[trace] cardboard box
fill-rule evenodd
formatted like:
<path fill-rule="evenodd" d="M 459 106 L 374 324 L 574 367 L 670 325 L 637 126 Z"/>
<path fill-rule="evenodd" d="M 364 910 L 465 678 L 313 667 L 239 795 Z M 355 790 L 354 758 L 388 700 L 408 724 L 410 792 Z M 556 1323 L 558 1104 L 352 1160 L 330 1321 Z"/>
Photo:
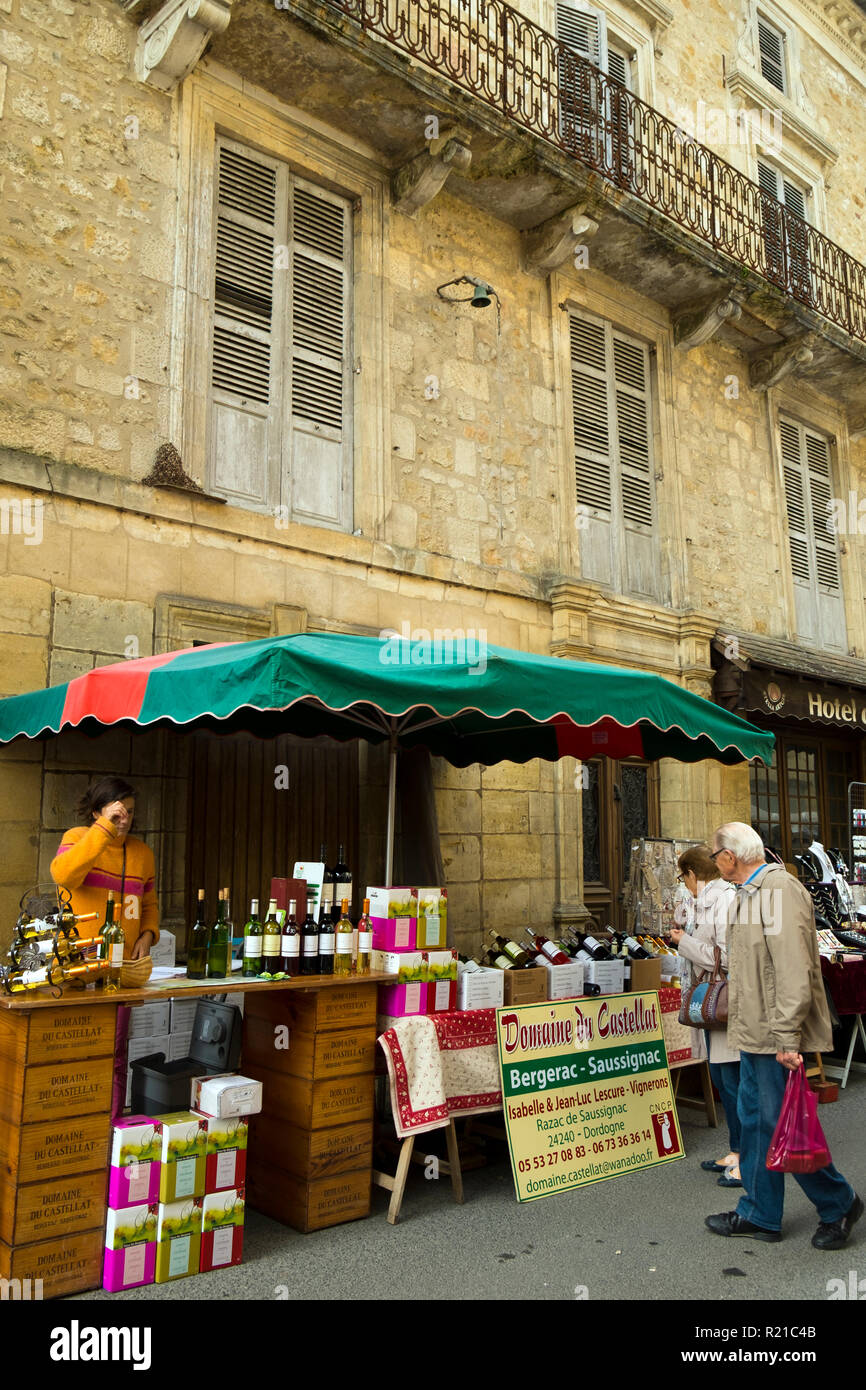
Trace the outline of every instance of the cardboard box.
<path fill-rule="evenodd" d="M 630 960 L 630 974 L 625 983 L 626 990 L 635 991 L 658 991 L 661 987 L 662 972 L 660 958 L 645 960 Z"/>
<path fill-rule="evenodd" d="M 584 992 L 584 965 L 582 961 L 573 961 L 568 964 L 557 965 L 552 964 L 545 971 L 547 977 L 548 999 L 557 1000 L 581 997 Z"/>
<path fill-rule="evenodd" d="M 240 1264 L 242 1260 L 244 1215 L 245 1205 L 244 1190 L 242 1185 L 235 1189 L 207 1194 L 203 1201 L 203 1215 L 201 1245 L 200 1272 L 204 1273 L 218 1268 Z"/>
<path fill-rule="evenodd" d="M 300 925 L 306 917 L 306 902 L 307 880 L 301 877 L 271 879 L 270 897 L 276 900 L 277 909 L 287 911 L 291 900 L 295 900 L 296 906 L 296 919 Z"/>
<path fill-rule="evenodd" d="M 371 955 L 371 971 L 395 976 L 395 983 L 404 983 L 425 979 L 425 964 L 423 954 L 420 950 L 400 951 L 386 951 L 373 948 Z"/>
<path fill-rule="evenodd" d="M 192 999 L 171 999 L 170 1004 L 170 1025 L 165 1031 L 172 1033 L 188 1034 L 192 1032 L 198 1002 L 198 998 Z"/>
<path fill-rule="evenodd" d="M 184 1033 L 177 1032 L 170 1035 L 169 1040 L 169 1051 L 167 1060 L 172 1061 L 183 1059 L 189 1056 L 192 1042 L 192 1032 Z"/>
<path fill-rule="evenodd" d="M 624 962 L 620 959 L 588 962 L 584 966 L 584 984 L 592 983 L 598 986 L 602 994 L 614 994 L 623 992 L 624 982 Z"/>
<path fill-rule="evenodd" d="M 166 1001 L 131 1007 L 128 1034 L 129 1038 L 154 1038 L 166 1035 L 170 1030 L 170 1001 Z"/>
<path fill-rule="evenodd" d="M 167 1034 L 159 1037 L 131 1038 L 127 1044 L 127 1075 L 125 1101 L 126 1107 L 131 1104 L 132 1073 L 131 1062 L 158 1052 L 162 1053 L 167 1059 L 169 1051 L 169 1038 Z"/>
<path fill-rule="evenodd" d="M 115 1209 L 157 1203 L 159 1195 L 162 1142 L 162 1127 L 160 1121 L 144 1116 L 133 1116 L 116 1122 L 113 1128 L 109 1172 L 108 1206 Z"/>
<path fill-rule="evenodd" d="M 419 887 L 414 890 L 417 896 L 417 909 L 416 946 L 421 949 L 444 949 L 447 937 L 447 890 L 429 887 Z"/>
<path fill-rule="evenodd" d="M 262 1083 L 258 1080 L 233 1073 L 196 1078 L 192 1081 L 191 1106 L 203 1117 L 225 1118 L 259 1113 L 262 1108 Z"/>
<path fill-rule="evenodd" d="M 174 967 L 176 963 L 176 939 L 175 934 L 168 930 L 160 929 L 159 941 L 152 945 L 150 953 L 154 967 Z"/>
<path fill-rule="evenodd" d="M 469 1010 L 500 1007 L 504 1001 L 504 977 L 507 972 L 493 968 L 482 968 L 476 971 L 468 972 L 463 971 L 458 974 L 456 1007 L 460 1010 Z"/>
<path fill-rule="evenodd" d="M 418 909 L 417 889 L 406 887 L 378 888 L 368 886 L 365 896 L 370 899 L 370 914 L 372 929 L 372 947 L 378 951 L 407 951 L 416 949 Z"/>
<path fill-rule="evenodd" d="M 379 985 L 378 992 L 377 1012 L 392 1017 L 403 1017 L 428 1013 L 427 1004 L 429 987 L 428 983 L 418 980 L 416 981 L 391 985 Z"/>
<path fill-rule="evenodd" d="M 197 1196 L 159 1205 L 157 1220 L 155 1283 L 164 1283 L 175 1279 L 194 1275 L 199 1272 L 203 1196 Z"/>
<path fill-rule="evenodd" d="M 504 1004 L 509 1005 L 542 1002 L 548 998 L 546 972 L 543 967 L 537 966 L 532 968 L 502 970 L 504 985 Z"/>
<path fill-rule="evenodd" d="M 207 1122 L 206 1168 L 205 1189 L 207 1194 L 239 1188 L 245 1185 L 248 1138 L 248 1121 L 246 1117 L 235 1116 L 222 1118 L 210 1116 L 202 1116 Z"/>
<path fill-rule="evenodd" d="M 164 1204 L 204 1196 L 205 1187 L 207 1124 L 203 1117 L 190 1111 L 183 1111 L 161 1115 L 162 1137 L 160 1188 L 160 1202 Z"/>
<path fill-rule="evenodd" d="M 107 1213 L 103 1270 L 103 1288 L 113 1293 L 154 1283 L 156 1265 L 158 1206 L 154 1203 L 143 1203 L 115 1210 L 110 1208 Z"/>

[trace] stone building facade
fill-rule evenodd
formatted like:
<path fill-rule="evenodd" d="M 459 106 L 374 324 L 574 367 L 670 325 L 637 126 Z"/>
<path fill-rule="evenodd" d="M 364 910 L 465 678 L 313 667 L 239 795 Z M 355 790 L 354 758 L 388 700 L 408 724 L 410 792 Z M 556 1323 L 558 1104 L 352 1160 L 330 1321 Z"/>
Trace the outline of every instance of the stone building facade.
<path fill-rule="evenodd" d="M 848 661 L 853 682 L 866 652 L 862 539 L 855 524 L 820 547 L 793 494 L 816 457 L 832 497 L 857 499 L 866 462 L 866 325 L 855 268 L 866 256 L 861 154 L 866 143 L 866 22 L 853 0 L 665 4 L 660 0 L 524 0 L 519 14 L 598 63 L 646 106 L 585 83 L 576 134 L 603 164 L 624 147 L 632 171 L 619 186 L 511 112 L 521 82 L 542 125 L 558 98 L 522 68 L 504 69 L 502 103 L 442 69 L 353 21 L 359 7 L 309 0 L 0 0 L 0 332 L 0 695 L 60 682 L 103 663 L 204 642 L 307 630 L 457 629 L 484 633 L 490 643 L 653 670 L 711 697 L 714 644 L 733 632 Z M 474 947 L 481 931 L 548 924 L 586 901 L 582 771 L 565 762 L 433 770 L 454 943 Z M 140 823 L 157 852 L 166 920 L 184 921 L 187 748 L 179 735 L 113 733 L 95 741 L 79 735 L 2 750 L 0 932 L 6 934 L 21 887 L 43 878 L 78 789 L 96 769 L 130 773 L 142 791 Z M 645 775 L 657 834 L 701 837 L 723 818 L 750 819 L 750 769 L 664 763 Z M 793 215 L 785 228 L 766 200 L 738 244 L 721 234 L 732 200 L 700 232 L 651 205 L 644 176 L 665 138 L 677 155 L 666 175 L 686 208 L 705 196 L 709 150 Z M 489 308 L 446 302 L 436 289 L 466 275 L 496 290 Z M 200 491 L 153 484 L 154 457 L 168 443 Z M 791 239 L 798 212 L 847 256 Z M 491 51 L 451 30 L 451 61 Z M 393 0 L 380 13 L 405 14 L 404 40 L 425 5 Z M 650 136 L 649 107 L 678 129 Z M 363 776 L 378 787 L 382 772 L 364 755 Z M 342 414 L 316 409 L 333 387 Z M 805 274 L 821 292 L 797 296 Z M 824 504 L 813 472 L 813 514 Z"/>

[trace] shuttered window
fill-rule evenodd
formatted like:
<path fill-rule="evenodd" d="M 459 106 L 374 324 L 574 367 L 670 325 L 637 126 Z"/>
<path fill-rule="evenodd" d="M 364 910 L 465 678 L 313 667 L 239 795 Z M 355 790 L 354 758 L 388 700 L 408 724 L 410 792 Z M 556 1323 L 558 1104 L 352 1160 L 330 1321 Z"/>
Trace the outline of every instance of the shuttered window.
<path fill-rule="evenodd" d="M 351 528 L 351 207 L 347 200 L 296 176 L 280 162 L 229 141 L 220 141 L 217 150 L 213 328 L 210 384 L 211 398 L 209 449 L 210 485 L 215 493 L 239 504 L 267 511 L 281 506 L 289 518 L 344 529 Z"/>
<path fill-rule="evenodd" d="M 788 291 L 811 299 L 811 284 L 807 220 L 807 195 L 805 190 L 794 183 L 773 165 L 759 159 L 757 165 L 759 187 L 766 196 L 761 201 L 761 220 L 768 275 Z M 783 217 L 781 207 L 790 215 Z"/>
<path fill-rule="evenodd" d="M 607 71 L 607 45 L 606 22 L 604 14 L 583 4 L 581 0 L 558 0 L 556 11 L 556 35 L 563 47 L 559 52 L 559 87 L 561 134 L 574 154 L 585 163 L 599 167 L 603 162 L 605 146 L 605 134 L 603 126 L 601 85 L 597 77 L 585 64 L 572 61 L 568 52 L 573 52 L 603 71 Z"/>
<path fill-rule="evenodd" d="M 651 380 L 648 346 L 623 334 L 607 322 L 574 313 L 570 315 L 571 376 L 577 525 L 583 577 L 609 585 L 618 591 L 658 598 L 662 596 L 655 510 L 652 449 Z"/>
<path fill-rule="evenodd" d="M 830 440 L 795 420 L 784 418 L 780 422 L 780 444 L 788 525 L 791 565 L 795 592 L 797 635 L 815 646 L 847 651 L 846 630 L 837 538 L 829 524 L 832 518 L 831 501 L 834 495 Z"/>
<path fill-rule="evenodd" d="M 785 35 L 759 14 L 757 22 L 760 65 L 762 76 L 782 93 L 786 92 Z"/>

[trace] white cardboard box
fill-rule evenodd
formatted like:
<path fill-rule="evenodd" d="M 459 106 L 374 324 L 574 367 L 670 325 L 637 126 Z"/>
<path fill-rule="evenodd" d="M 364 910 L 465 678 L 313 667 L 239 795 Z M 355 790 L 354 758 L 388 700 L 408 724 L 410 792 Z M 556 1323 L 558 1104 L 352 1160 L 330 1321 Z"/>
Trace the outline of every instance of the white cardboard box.
<path fill-rule="evenodd" d="M 624 962 L 620 959 L 615 960 L 595 961 L 584 965 L 584 985 L 590 983 L 598 985 L 602 994 L 615 994 L 623 992 L 624 986 Z"/>
<path fill-rule="evenodd" d="M 470 1010 L 501 1007 L 504 1001 L 504 971 L 493 968 L 483 968 L 476 971 L 458 973 L 457 990 L 457 1010 Z"/>
<path fill-rule="evenodd" d="M 574 961 L 568 964 L 552 965 L 547 972 L 548 996 L 549 1000 L 556 1000 L 580 997 L 584 991 L 584 963 L 580 961 Z"/>
<path fill-rule="evenodd" d="M 169 1032 L 174 1033 L 186 1034 L 192 1032 L 196 1010 L 198 1002 L 198 998 L 192 999 L 171 999 L 170 1004 L 170 1010 L 171 1014 Z"/>
<path fill-rule="evenodd" d="M 152 945 L 150 953 L 154 966 L 173 967 L 176 963 L 176 936 L 170 931 L 161 929 L 159 941 Z"/>
<path fill-rule="evenodd" d="M 129 1034 L 130 1039 L 161 1037 L 169 1033 L 170 1001 L 166 1001 L 133 1006 L 130 1011 Z"/>
<path fill-rule="evenodd" d="M 169 1038 L 169 1052 L 167 1060 L 172 1061 L 180 1060 L 189 1056 L 193 1033 L 191 1031 L 187 1033 L 172 1033 Z"/>
<path fill-rule="evenodd" d="M 191 1108 L 206 1116 L 214 1116 L 220 1118 L 261 1113 L 262 1105 L 262 1082 L 237 1074 L 222 1074 L 193 1079 L 191 1089 Z"/>

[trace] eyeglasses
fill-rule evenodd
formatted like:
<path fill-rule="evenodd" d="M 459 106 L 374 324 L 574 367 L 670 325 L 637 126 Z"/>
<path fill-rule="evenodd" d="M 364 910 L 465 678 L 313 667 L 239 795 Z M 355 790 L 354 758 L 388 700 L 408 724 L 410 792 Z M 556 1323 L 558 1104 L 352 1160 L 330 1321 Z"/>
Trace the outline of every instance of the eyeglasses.
<path fill-rule="evenodd" d="M 686 877 L 681 873 L 677 873 L 676 878 L 677 882 L 684 883 Z"/>
<path fill-rule="evenodd" d="M 716 860 L 717 856 L 724 852 L 732 852 L 723 847 L 710 853 L 710 858 L 714 861 Z"/>

